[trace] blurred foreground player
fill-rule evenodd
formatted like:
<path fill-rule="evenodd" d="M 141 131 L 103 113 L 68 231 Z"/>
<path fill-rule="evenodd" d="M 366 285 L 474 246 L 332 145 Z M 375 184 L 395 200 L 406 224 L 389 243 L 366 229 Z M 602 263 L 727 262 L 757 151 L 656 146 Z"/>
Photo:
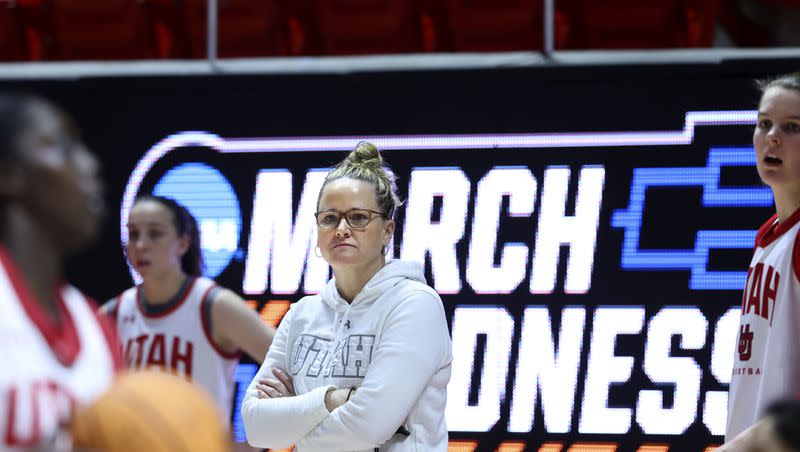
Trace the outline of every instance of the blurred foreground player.
<path fill-rule="evenodd" d="M 98 175 L 98 162 L 81 140 L 74 123 L 63 111 L 40 98 L 14 94 L 0 94 L 0 195 L 2 202 L 0 213 L 0 430 L 0 450 L 58 450 L 63 444 L 64 428 L 77 406 L 92 401 L 108 387 L 118 366 L 117 347 L 110 331 L 96 315 L 93 305 L 75 288 L 64 282 L 63 261 L 67 255 L 78 250 L 96 236 L 103 211 L 102 187 Z"/>
<path fill-rule="evenodd" d="M 752 451 L 754 439 L 761 429 L 762 419 L 769 405 L 778 400 L 798 397 L 800 393 L 800 322 L 800 242 L 797 238 L 800 231 L 800 73 L 780 76 L 762 84 L 762 93 L 753 140 L 757 161 L 756 166 L 761 180 L 772 188 L 777 212 L 759 230 L 742 300 L 740 325 L 729 394 L 726 443 L 719 451 Z"/>

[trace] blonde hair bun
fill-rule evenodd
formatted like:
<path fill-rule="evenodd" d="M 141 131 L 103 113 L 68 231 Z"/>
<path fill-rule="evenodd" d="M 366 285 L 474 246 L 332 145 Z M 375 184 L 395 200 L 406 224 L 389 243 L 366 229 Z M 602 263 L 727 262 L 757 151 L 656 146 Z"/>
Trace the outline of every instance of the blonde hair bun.
<path fill-rule="evenodd" d="M 374 169 L 383 166 L 383 159 L 379 150 L 374 144 L 366 141 L 362 141 L 357 144 L 355 149 L 351 152 L 343 163 L 348 164 L 360 165 L 366 168 L 370 168 Z"/>

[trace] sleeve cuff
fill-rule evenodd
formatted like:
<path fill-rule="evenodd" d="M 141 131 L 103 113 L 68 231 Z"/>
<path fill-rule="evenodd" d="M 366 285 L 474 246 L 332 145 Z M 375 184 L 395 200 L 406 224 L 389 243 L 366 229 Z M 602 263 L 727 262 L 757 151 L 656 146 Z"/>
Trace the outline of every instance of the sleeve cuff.
<path fill-rule="evenodd" d="M 328 391 L 338 389 L 333 385 L 317 387 L 311 391 L 309 399 L 311 406 L 309 406 L 309 411 L 312 412 L 319 422 L 323 420 L 330 414 L 325 405 L 325 396 Z"/>

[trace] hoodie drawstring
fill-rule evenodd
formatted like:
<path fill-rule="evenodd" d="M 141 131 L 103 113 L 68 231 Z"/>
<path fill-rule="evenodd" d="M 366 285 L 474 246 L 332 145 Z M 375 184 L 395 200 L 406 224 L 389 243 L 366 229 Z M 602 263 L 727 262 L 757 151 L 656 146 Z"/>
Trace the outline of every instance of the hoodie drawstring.
<path fill-rule="evenodd" d="M 336 311 L 334 322 L 337 326 L 334 332 L 333 339 L 330 346 L 330 355 L 328 359 L 328 365 L 322 368 L 326 369 L 324 374 L 326 383 L 330 375 L 330 369 L 335 365 L 338 360 L 338 344 L 343 336 L 343 332 L 349 320 L 351 309 L 351 304 L 348 304 L 340 320 L 337 320 L 339 316 L 339 310 Z"/>

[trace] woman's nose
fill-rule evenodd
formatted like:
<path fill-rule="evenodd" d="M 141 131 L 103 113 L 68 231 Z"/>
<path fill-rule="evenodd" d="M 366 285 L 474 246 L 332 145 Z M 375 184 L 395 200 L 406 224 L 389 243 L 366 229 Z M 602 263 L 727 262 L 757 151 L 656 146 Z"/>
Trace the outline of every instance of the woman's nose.
<path fill-rule="evenodd" d="M 337 236 L 349 236 L 351 232 L 350 227 L 346 220 L 346 219 L 343 215 L 341 219 L 337 226 L 336 231 Z"/>
<path fill-rule="evenodd" d="M 778 145 L 780 142 L 780 137 L 776 127 L 772 127 L 768 132 L 766 138 L 768 143 L 772 145 Z"/>

